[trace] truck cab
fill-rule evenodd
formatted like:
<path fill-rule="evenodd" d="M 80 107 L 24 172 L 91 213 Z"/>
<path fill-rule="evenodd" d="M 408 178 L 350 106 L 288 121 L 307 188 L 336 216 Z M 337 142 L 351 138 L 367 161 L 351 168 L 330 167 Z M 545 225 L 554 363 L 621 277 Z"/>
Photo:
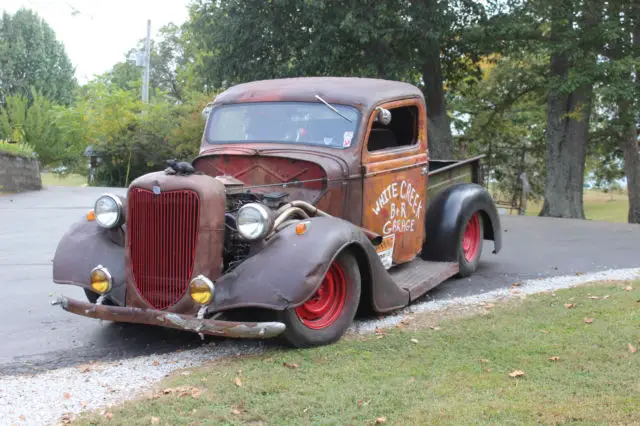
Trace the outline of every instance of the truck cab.
<path fill-rule="evenodd" d="M 83 286 L 90 301 L 85 302 L 64 298 L 58 303 L 71 312 L 103 319 L 146 323 L 230 337 L 282 337 L 295 346 L 325 345 L 339 339 L 359 311 L 385 313 L 406 306 L 449 277 L 471 275 L 478 266 L 484 240 L 493 240 L 495 253 L 501 249 L 500 221 L 492 198 L 481 185 L 479 158 L 457 161 L 429 158 L 425 102 L 421 90 L 407 83 L 375 79 L 319 77 L 259 81 L 234 86 L 217 96 L 203 112 L 206 120 L 199 154 L 191 163 L 170 162 L 167 169 L 139 177 L 130 184 L 125 198 L 108 194 L 97 200 L 92 216 L 95 220 L 82 220 L 62 238 L 54 259 L 54 282 Z M 250 311 L 267 321 L 232 321 Z"/>

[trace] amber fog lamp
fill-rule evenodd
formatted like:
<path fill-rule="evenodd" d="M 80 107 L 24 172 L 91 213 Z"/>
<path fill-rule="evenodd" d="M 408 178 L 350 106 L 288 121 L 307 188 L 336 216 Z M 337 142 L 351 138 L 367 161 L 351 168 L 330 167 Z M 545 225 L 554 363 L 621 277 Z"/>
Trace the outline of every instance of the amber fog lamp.
<path fill-rule="evenodd" d="M 112 287 L 112 276 L 106 268 L 101 265 L 99 265 L 91 271 L 90 284 L 93 291 L 99 294 L 104 294 L 110 291 Z"/>
<path fill-rule="evenodd" d="M 203 275 L 199 275 L 190 282 L 189 287 L 189 292 L 191 297 L 194 302 L 201 305 L 205 305 L 209 304 L 212 300 L 214 295 L 214 286 L 213 282 Z"/>

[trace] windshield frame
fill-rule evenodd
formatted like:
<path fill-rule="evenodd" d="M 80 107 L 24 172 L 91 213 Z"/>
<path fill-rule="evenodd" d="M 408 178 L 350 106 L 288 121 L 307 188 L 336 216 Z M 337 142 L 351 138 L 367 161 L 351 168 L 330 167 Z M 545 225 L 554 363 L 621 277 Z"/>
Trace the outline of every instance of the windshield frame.
<path fill-rule="evenodd" d="M 288 100 L 280 101 L 265 101 L 243 102 L 236 102 L 216 104 L 211 105 L 211 110 L 208 114 L 204 134 L 204 140 L 207 146 L 229 146 L 249 144 L 280 144 L 295 147 L 295 146 L 325 148 L 336 150 L 347 150 L 355 146 L 360 132 L 362 117 L 362 111 L 356 106 L 342 103 L 330 103 L 333 107 L 340 108 L 348 108 L 354 111 L 357 116 L 353 120 L 353 134 L 350 146 L 324 145 L 319 143 L 303 142 L 299 142 L 287 140 L 263 140 L 257 139 L 221 141 L 216 140 L 212 141 L 210 137 L 211 126 L 213 126 L 213 122 L 212 118 L 218 109 L 237 106 L 263 104 L 261 105 L 276 104 L 294 104 L 317 105 L 322 108 L 326 108 L 330 113 L 335 115 L 339 120 L 346 120 L 321 102 Z"/>

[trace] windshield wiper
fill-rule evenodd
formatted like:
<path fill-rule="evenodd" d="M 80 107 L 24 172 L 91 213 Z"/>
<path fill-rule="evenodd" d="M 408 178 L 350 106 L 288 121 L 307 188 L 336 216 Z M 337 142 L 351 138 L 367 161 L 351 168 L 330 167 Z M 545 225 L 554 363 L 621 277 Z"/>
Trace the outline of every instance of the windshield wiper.
<path fill-rule="evenodd" d="M 346 120 L 350 122 L 352 122 L 353 121 L 341 113 L 334 107 L 318 95 L 315 95 L 316 99 L 320 100 L 323 103 L 330 109 L 342 117 Z"/>

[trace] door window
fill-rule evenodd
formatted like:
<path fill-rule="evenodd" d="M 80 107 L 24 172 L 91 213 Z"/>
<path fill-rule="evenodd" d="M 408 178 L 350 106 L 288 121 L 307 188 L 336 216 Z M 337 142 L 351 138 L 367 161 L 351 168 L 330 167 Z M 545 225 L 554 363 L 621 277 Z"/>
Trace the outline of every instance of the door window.
<path fill-rule="evenodd" d="M 367 151 L 373 152 L 407 146 L 415 145 L 418 141 L 417 132 L 418 108 L 414 105 L 391 108 L 391 121 L 387 126 L 376 120 L 372 126 L 367 143 Z"/>

